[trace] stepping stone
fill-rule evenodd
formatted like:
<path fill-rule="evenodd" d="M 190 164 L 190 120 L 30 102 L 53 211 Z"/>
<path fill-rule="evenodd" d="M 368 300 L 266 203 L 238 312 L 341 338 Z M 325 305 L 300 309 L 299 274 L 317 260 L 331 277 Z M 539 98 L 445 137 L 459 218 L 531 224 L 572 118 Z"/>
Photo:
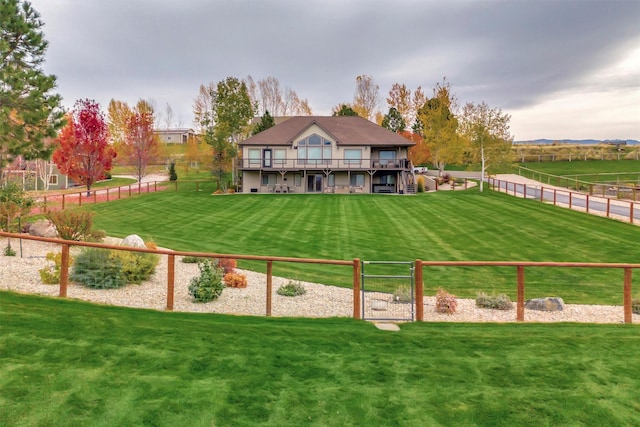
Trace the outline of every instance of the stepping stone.
<path fill-rule="evenodd" d="M 386 331 L 392 331 L 396 332 L 401 330 L 400 329 L 398 325 L 394 323 L 384 322 L 374 322 L 374 324 L 378 329 Z"/>

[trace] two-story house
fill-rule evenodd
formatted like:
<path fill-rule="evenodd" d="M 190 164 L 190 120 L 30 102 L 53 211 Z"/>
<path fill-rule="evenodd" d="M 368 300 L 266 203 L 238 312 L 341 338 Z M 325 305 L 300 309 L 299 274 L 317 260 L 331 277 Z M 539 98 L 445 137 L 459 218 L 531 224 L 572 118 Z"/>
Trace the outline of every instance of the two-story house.
<path fill-rule="evenodd" d="M 296 116 L 239 143 L 241 154 L 242 192 L 348 193 L 389 193 L 404 194 L 415 193 L 415 179 L 412 166 L 408 158 L 408 150 L 414 143 L 361 117 L 340 116 L 336 117 L 314 116 Z"/>

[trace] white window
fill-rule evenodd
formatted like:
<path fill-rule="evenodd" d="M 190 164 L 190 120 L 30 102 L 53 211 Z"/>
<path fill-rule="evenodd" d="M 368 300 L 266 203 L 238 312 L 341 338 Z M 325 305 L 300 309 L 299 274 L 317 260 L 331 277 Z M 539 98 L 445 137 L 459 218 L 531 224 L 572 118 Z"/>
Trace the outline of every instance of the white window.
<path fill-rule="evenodd" d="M 344 156 L 345 164 L 361 164 L 362 156 L 362 150 L 360 149 L 345 149 L 344 152 Z"/>
<path fill-rule="evenodd" d="M 260 166 L 260 149 L 249 149 L 248 153 L 249 155 L 249 166 Z"/>
<path fill-rule="evenodd" d="M 286 163 L 286 150 L 284 149 L 275 149 L 274 152 L 274 164 L 277 165 L 285 165 Z"/>

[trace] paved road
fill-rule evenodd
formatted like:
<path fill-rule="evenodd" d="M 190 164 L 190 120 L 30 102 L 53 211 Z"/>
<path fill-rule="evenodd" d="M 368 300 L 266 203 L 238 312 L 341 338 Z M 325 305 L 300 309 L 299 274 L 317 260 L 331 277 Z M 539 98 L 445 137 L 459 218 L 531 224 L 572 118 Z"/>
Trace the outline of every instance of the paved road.
<path fill-rule="evenodd" d="M 586 211 L 591 214 L 602 216 L 609 216 L 627 222 L 631 222 L 640 225 L 640 203 L 626 200 L 610 199 L 577 192 L 571 192 L 564 188 L 559 187 L 547 186 L 537 181 L 515 175 L 496 175 L 494 186 L 500 186 L 500 191 L 519 197 L 541 200 L 564 207 L 570 207 L 575 210 Z"/>

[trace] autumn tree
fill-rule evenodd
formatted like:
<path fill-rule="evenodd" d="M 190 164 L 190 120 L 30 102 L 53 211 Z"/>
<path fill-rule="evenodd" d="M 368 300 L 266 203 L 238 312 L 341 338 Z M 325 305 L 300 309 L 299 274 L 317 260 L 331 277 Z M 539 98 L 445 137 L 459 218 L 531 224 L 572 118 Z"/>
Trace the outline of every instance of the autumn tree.
<path fill-rule="evenodd" d="M 108 106 L 107 113 L 107 120 L 108 128 L 112 143 L 119 154 L 125 141 L 125 137 L 127 132 L 127 121 L 133 112 L 127 103 L 119 100 L 111 99 Z"/>
<path fill-rule="evenodd" d="M 191 164 L 201 164 L 205 167 L 212 166 L 212 147 L 204 143 L 200 142 L 199 138 L 191 135 L 187 140 L 184 153 L 185 167 L 185 171 L 187 173 Z"/>
<path fill-rule="evenodd" d="M 444 172 L 444 168 L 448 164 L 461 162 L 464 154 L 466 140 L 457 133 L 458 121 L 453 112 L 455 108 L 456 99 L 451 92 L 450 84 L 444 78 L 442 84 L 438 82 L 433 90 L 433 97 L 427 100 L 419 110 L 416 122 L 419 126 L 414 126 L 414 130 L 423 137 L 429 149 L 433 166 L 438 169 L 441 176 Z"/>
<path fill-rule="evenodd" d="M 510 115 L 503 113 L 501 109 L 489 107 L 484 101 L 479 104 L 468 103 L 464 106 L 460 119 L 460 134 L 467 139 L 469 144 L 470 161 L 481 163 L 481 170 L 480 191 L 483 191 L 483 183 L 486 172 L 505 164 L 511 163 L 513 155 L 511 150 L 513 138 L 510 133 Z"/>
<path fill-rule="evenodd" d="M 199 88 L 199 92 L 194 101 L 193 107 L 194 119 L 194 124 L 196 127 L 199 134 L 204 134 L 208 128 L 212 128 L 215 124 L 215 120 L 214 116 L 215 112 L 215 107 L 217 95 L 216 94 L 216 86 L 212 81 L 206 85 L 201 84 Z"/>
<path fill-rule="evenodd" d="M 1 0 L 0 5 L 0 183 L 2 179 L 4 166 L 18 156 L 28 159 L 49 158 L 52 148 L 46 144 L 46 139 L 55 137 L 58 131 L 64 124 L 64 114 L 61 108 L 61 96 L 53 92 L 56 85 L 56 76 L 43 73 L 42 66 L 48 44 L 44 37 L 39 13 L 27 1 L 13 0 Z"/>
<path fill-rule="evenodd" d="M 430 160 L 430 152 L 429 147 L 422 136 L 418 134 L 408 131 L 401 131 L 397 133 L 415 144 L 409 148 L 408 155 L 409 160 L 411 161 L 413 165 L 423 165 L 427 164 Z"/>
<path fill-rule="evenodd" d="M 149 111 L 136 111 L 127 118 L 125 139 L 122 148 L 122 155 L 128 160 L 127 164 L 134 166 L 138 182 L 145 176 L 148 165 L 153 163 L 158 158 L 159 152 L 159 143 L 158 138 L 153 129 L 153 117 Z"/>
<path fill-rule="evenodd" d="M 378 110 L 378 106 L 380 102 L 379 91 L 379 86 L 374 81 L 372 77 L 365 74 L 356 77 L 356 88 L 352 108 L 358 115 L 367 119 L 368 120 L 372 120 Z"/>
<path fill-rule="evenodd" d="M 61 171 L 73 180 L 86 186 L 88 196 L 92 185 L 98 180 L 102 179 L 111 168 L 112 162 L 116 156 L 116 152 L 109 144 L 109 134 L 107 125 L 99 104 L 92 100 L 77 100 L 72 111 L 67 117 L 68 123 L 62 130 L 57 140 L 57 147 L 53 154 L 53 160 Z"/>
<path fill-rule="evenodd" d="M 358 114 L 351 106 L 351 105 L 344 103 L 342 103 L 332 109 L 332 116 L 358 116 Z"/>
<path fill-rule="evenodd" d="M 382 121 L 381 126 L 395 133 L 398 133 L 406 129 L 406 123 L 404 119 L 397 109 L 391 107 L 388 113 L 384 117 Z"/>
<path fill-rule="evenodd" d="M 408 126 L 413 126 L 415 123 L 417 115 L 417 111 L 423 106 L 426 101 L 426 98 L 420 85 L 413 92 L 413 97 L 411 90 L 407 88 L 405 84 L 395 83 L 392 86 L 386 99 L 389 108 L 395 108 L 402 117 Z"/>
<path fill-rule="evenodd" d="M 275 126 L 275 122 L 274 119 L 270 114 L 268 110 L 267 110 L 263 116 L 261 118 L 260 122 L 256 124 L 252 131 L 252 135 L 255 135 L 265 130 L 274 126 Z"/>

